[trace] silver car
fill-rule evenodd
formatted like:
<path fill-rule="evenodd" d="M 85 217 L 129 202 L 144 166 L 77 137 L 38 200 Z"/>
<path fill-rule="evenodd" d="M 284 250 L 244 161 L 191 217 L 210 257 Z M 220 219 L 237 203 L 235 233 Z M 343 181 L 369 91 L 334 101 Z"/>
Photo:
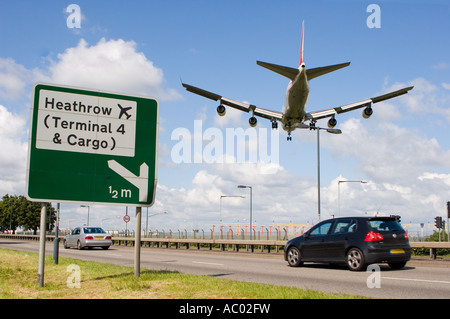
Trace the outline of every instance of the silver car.
<path fill-rule="evenodd" d="M 86 226 L 75 228 L 71 233 L 65 236 L 63 240 L 64 248 L 68 249 L 72 247 L 75 248 L 82 249 L 86 247 L 90 248 L 93 247 L 100 247 L 104 249 L 108 249 L 112 244 L 111 236 L 105 232 L 101 227 L 95 227 Z"/>

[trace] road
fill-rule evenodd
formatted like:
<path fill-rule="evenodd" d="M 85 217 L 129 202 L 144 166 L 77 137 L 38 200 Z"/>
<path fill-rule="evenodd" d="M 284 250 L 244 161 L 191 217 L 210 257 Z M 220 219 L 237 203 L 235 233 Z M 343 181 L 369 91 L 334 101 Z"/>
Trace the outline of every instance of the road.
<path fill-rule="evenodd" d="M 295 287 L 333 293 L 338 293 L 369 297 L 373 298 L 430 299 L 450 298 L 450 268 L 447 263 L 410 261 L 404 269 L 395 271 L 384 265 L 380 265 L 380 272 L 350 272 L 345 267 L 314 264 L 308 264 L 300 268 L 294 268 L 288 267 L 281 254 L 255 254 L 211 251 L 182 250 L 153 248 L 141 248 L 141 269 L 166 270 L 225 278 L 244 281 Z M 119 265 L 134 266 L 134 247 L 113 246 L 108 250 L 95 249 L 89 250 L 64 249 L 60 246 L 60 256 L 92 261 L 106 262 Z M 24 241 L 0 239 L 0 248 L 39 252 L 39 241 Z M 46 247 L 46 254 L 52 254 L 53 249 L 53 243 L 47 242 Z"/>

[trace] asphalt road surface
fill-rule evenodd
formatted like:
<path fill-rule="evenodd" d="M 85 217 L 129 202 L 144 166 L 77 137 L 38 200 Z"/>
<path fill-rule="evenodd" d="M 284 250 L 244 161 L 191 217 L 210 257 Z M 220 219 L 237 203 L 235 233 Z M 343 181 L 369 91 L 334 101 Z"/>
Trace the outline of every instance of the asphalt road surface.
<path fill-rule="evenodd" d="M 299 268 L 290 268 L 281 254 L 242 253 L 211 251 L 203 251 L 178 249 L 150 248 L 141 248 L 141 269 L 165 270 L 233 279 L 237 280 L 295 287 L 333 293 L 339 293 L 376 298 L 410 298 L 429 299 L 450 298 L 450 265 L 446 262 L 433 261 L 427 262 L 410 261 L 403 270 L 392 270 L 386 265 L 380 265 L 379 271 L 355 272 L 350 272 L 343 266 L 333 266 L 318 264 L 307 264 Z M 105 262 L 119 265 L 134 266 L 134 247 L 113 246 L 108 250 L 94 249 L 88 250 L 65 249 L 60 245 L 60 256 L 85 260 Z M 0 239 L 0 248 L 39 252 L 39 241 L 25 241 Z M 46 254 L 53 254 L 53 242 L 46 242 Z"/>

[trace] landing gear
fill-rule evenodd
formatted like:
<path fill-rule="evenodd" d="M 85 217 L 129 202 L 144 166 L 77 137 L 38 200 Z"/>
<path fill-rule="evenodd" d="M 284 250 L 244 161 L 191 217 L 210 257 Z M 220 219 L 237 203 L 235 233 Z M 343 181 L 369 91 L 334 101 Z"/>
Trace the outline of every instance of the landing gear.
<path fill-rule="evenodd" d="M 288 133 L 287 140 L 288 141 L 292 141 L 291 132 L 291 123 L 290 121 L 286 123 L 285 124 L 285 131 L 286 129 Z"/>
<path fill-rule="evenodd" d="M 272 121 L 272 129 L 278 129 L 278 122 L 276 121 Z"/>

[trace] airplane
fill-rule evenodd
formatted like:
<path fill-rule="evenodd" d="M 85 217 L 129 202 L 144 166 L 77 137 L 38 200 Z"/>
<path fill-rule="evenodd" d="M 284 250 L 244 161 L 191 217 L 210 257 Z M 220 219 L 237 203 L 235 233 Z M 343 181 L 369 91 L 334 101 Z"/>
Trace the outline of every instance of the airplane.
<path fill-rule="evenodd" d="M 316 129 L 315 124 L 317 120 L 330 117 L 328 121 L 329 132 L 332 132 L 337 123 L 335 115 L 363 108 L 362 116 L 366 119 L 370 117 L 373 113 L 372 104 L 387 100 L 408 93 L 413 87 L 413 86 L 357 102 L 315 112 L 307 112 L 305 108 L 309 95 L 309 81 L 323 75 L 340 69 L 349 66 L 350 62 L 321 67 L 306 69 L 304 58 L 304 20 L 302 26 L 301 42 L 299 63 L 298 68 L 293 68 L 265 62 L 257 61 L 257 64 L 281 75 L 286 77 L 290 80 L 286 92 L 285 104 L 282 112 L 280 112 L 259 108 L 254 105 L 233 100 L 217 94 L 186 84 L 182 82 L 182 86 L 188 91 L 216 101 L 220 101 L 220 105 L 216 108 L 219 116 L 224 116 L 226 112 L 225 106 L 229 106 L 236 109 L 252 114 L 249 120 L 249 125 L 254 128 L 257 124 L 256 116 L 271 120 L 273 129 L 278 129 L 278 122 L 281 122 L 284 130 L 288 132 L 287 141 L 292 140 L 291 132 L 298 128 L 301 129 Z M 309 120 L 309 124 L 305 123 Z"/>
<path fill-rule="evenodd" d="M 130 115 L 126 112 L 132 108 L 133 107 L 122 107 L 119 103 L 118 105 L 120 109 L 119 119 L 121 119 L 122 115 L 126 115 L 127 120 L 132 116 Z"/>

